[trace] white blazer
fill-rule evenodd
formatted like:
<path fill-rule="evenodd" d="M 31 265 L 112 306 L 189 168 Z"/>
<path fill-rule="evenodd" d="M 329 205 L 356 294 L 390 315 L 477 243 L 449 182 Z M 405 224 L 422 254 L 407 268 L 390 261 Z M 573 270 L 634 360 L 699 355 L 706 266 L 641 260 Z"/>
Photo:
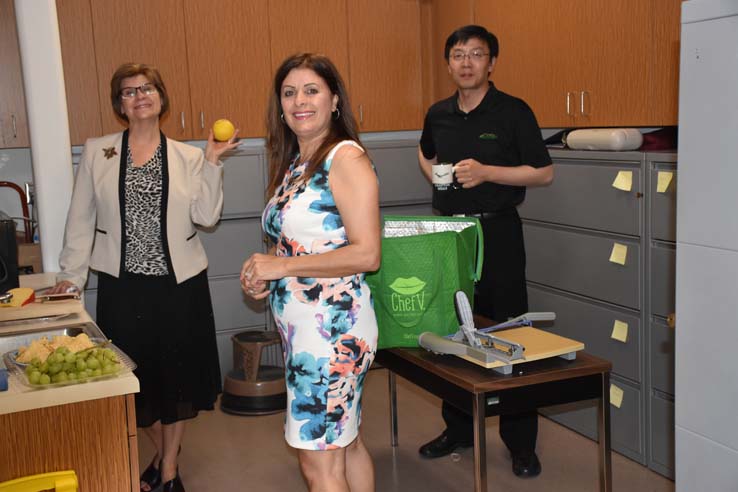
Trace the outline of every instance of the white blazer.
<path fill-rule="evenodd" d="M 60 258 L 61 273 L 57 277 L 58 281 L 67 280 L 83 289 L 90 268 L 119 278 L 121 266 L 121 239 L 125 220 L 121 215 L 122 189 L 121 161 L 123 132 L 87 140 L 79 164 L 65 230 L 63 249 Z M 168 176 L 167 199 L 163 205 L 166 221 L 166 239 L 173 272 L 178 284 L 192 277 L 207 267 L 207 258 L 194 225 L 212 226 L 219 220 L 223 204 L 223 167 L 220 162 L 216 165 L 206 162 L 201 149 L 166 138 L 167 169 L 163 173 Z"/>

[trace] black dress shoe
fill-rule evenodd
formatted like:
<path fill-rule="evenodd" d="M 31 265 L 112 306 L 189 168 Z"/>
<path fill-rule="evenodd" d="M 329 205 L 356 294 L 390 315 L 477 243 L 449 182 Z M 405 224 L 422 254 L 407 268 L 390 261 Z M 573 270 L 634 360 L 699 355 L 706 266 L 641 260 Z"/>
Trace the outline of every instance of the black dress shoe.
<path fill-rule="evenodd" d="M 527 477 L 533 477 L 538 476 L 541 472 L 541 464 L 535 452 L 531 454 L 514 454 L 512 457 L 512 470 L 515 475 L 522 478 Z"/>
<path fill-rule="evenodd" d="M 468 441 L 458 441 L 453 439 L 444 431 L 441 435 L 420 447 L 419 452 L 422 457 L 431 459 L 449 455 L 458 448 L 467 448 L 472 446 L 474 442 Z"/>
<path fill-rule="evenodd" d="M 158 487 L 162 480 L 161 475 L 161 461 L 159 461 L 159 469 L 154 466 L 156 458 L 150 463 L 150 464 L 144 471 L 140 477 L 140 481 L 146 483 L 149 487 L 148 491 L 152 491 Z M 140 488 L 141 492 L 146 492 L 144 488 Z"/>
<path fill-rule="evenodd" d="M 163 484 L 162 488 L 162 492 L 186 492 L 184 488 L 180 477 L 178 472 L 174 479 L 168 481 Z"/>

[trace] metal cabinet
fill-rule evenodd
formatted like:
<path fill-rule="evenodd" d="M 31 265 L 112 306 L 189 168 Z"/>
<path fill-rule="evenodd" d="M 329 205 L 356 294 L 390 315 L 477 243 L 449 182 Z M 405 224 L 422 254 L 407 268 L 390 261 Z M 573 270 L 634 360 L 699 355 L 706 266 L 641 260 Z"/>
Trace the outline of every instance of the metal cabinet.
<path fill-rule="evenodd" d="M 673 359 L 674 343 L 673 330 L 667 325 L 667 317 L 674 312 L 675 214 L 676 157 L 674 153 L 612 152 L 553 150 L 551 154 L 555 168 L 554 183 L 546 188 L 528 190 L 526 200 L 520 207 L 526 243 L 529 304 L 531 311 L 555 311 L 558 317 L 549 329 L 558 334 L 582 341 L 587 351 L 612 361 L 614 393 L 623 399 L 611 407 L 613 446 L 615 450 L 667 476 L 673 474 L 673 402 L 674 380 Z M 595 409 L 590 403 L 543 408 L 543 414 L 587 436 L 595 438 Z"/>

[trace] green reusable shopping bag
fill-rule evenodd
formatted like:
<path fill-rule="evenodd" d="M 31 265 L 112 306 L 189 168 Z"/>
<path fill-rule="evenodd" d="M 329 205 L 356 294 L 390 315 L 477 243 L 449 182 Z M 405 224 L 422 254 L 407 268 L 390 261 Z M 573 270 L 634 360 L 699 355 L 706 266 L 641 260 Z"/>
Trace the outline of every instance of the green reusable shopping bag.
<path fill-rule="evenodd" d="M 455 311 L 454 296 L 457 290 L 463 290 L 469 299 L 473 299 L 474 283 L 480 279 L 483 259 L 483 239 L 481 226 L 477 218 L 461 217 L 414 216 L 386 216 L 384 220 L 382 244 L 382 257 L 380 270 L 367 275 L 366 279 L 371 289 L 379 331 L 378 348 L 405 347 L 417 347 L 418 335 L 427 331 L 442 335 L 454 333 L 458 330 L 459 324 Z"/>

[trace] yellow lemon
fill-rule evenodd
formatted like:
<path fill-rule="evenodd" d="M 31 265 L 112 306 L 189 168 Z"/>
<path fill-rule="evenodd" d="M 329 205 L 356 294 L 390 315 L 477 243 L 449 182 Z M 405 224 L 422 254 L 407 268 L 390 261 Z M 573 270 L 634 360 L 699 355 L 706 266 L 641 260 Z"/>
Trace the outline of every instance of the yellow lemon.
<path fill-rule="evenodd" d="M 215 121 L 212 128 L 215 139 L 219 141 L 228 141 L 233 135 L 235 131 L 234 125 L 227 119 L 220 119 Z"/>

